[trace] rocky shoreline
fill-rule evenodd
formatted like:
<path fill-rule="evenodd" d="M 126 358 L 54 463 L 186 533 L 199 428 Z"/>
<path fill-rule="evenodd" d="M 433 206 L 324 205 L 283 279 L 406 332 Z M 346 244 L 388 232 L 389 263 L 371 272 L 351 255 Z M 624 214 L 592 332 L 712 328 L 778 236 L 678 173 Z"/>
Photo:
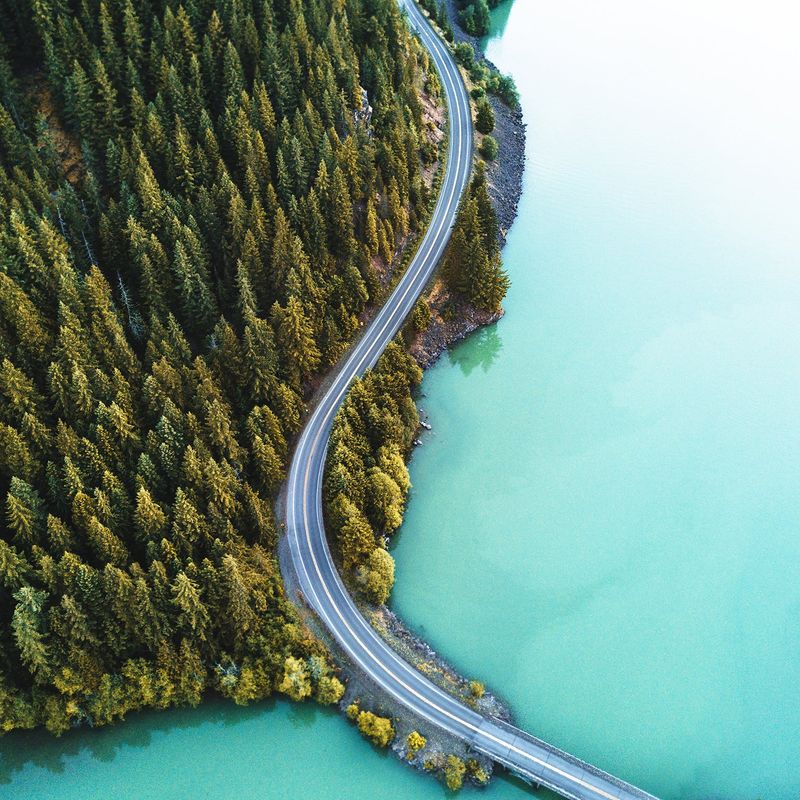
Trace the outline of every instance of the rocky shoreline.
<path fill-rule="evenodd" d="M 503 316 L 504 311 L 489 312 L 476 308 L 462 299 L 453 299 L 442 281 L 436 280 L 426 299 L 432 317 L 427 328 L 416 336 L 409 349 L 412 356 L 423 369 L 431 367 L 445 351 L 479 328 L 495 323 Z"/>
<path fill-rule="evenodd" d="M 284 590 L 296 603 L 303 623 L 335 656 L 346 691 L 337 705 L 344 716 L 352 704 L 392 721 L 394 736 L 389 748 L 396 757 L 415 768 L 433 774 L 443 775 L 448 757 L 455 755 L 468 767 L 463 779 L 476 786 L 485 786 L 491 779 L 495 765 L 489 758 L 470 749 L 464 741 L 431 724 L 385 693 L 344 653 L 305 602 L 296 580 L 286 537 L 279 539 L 278 553 L 285 585 Z M 360 610 L 378 633 L 401 657 L 445 691 L 484 714 L 511 723 L 513 718 L 508 705 L 479 682 L 470 681 L 459 673 L 425 641 L 415 634 L 387 606 L 375 606 L 357 601 Z M 414 731 L 426 739 L 425 747 L 417 753 L 409 750 L 408 737 Z M 282 492 L 279 509 L 284 512 Z"/>
<path fill-rule="evenodd" d="M 466 762 L 476 761 L 480 768 L 472 782 L 478 786 L 488 783 L 494 766 L 491 761 L 468 750 L 462 741 L 420 722 L 403 707 L 380 693 L 376 695 L 371 683 L 364 681 L 350 670 L 347 691 L 342 702 L 344 708 L 355 699 L 367 700 L 393 718 L 398 733 L 391 749 L 402 759 L 421 769 L 440 771 L 446 754 L 455 754 Z M 400 654 L 441 688 L 485 714 L 513 722 L 511 709 L 495 694 L 486 690 L 478 700 L 470 691 L 471 682 L 459 673 L 426 642 L 418 636 L 386 606 L 361 608 L 380 635 Z M 505 246 L 507 234 L 517 216 L 524 172 L 526 132 L 521 109 L 512 109 L 493 96 L 489 97 L 495 116 L 495 129 L 492 133 L 499 145 L 499 157 L 486 165 L 489 192 L 499 222 L 501 246 Z M 436 279 L 425 297 L 431 313 L 431 321 L 427 328 L 416 336 L 410 347 L 411 353 L 423 369 L 431 367 L 446 350 L 479 328 L 495 323 L 504 315 L 504 310 L 492 313 L 475 308 L 466 301 L 452 298 L 443 281 Z M 465 41 L 473 45 L 477 57 L 493 69 L 497 69 L 483 54 L 478 40 L 465 34 L 457 24 L 457 11 L 454 0 L 445 0 L 456 42 Z M 428 738 L 425 759 L 410 757 L 405 744 L 408 732 L 418 729 Z M 429 429 L 429 425 L 421 423 L 421 428 Z"/>

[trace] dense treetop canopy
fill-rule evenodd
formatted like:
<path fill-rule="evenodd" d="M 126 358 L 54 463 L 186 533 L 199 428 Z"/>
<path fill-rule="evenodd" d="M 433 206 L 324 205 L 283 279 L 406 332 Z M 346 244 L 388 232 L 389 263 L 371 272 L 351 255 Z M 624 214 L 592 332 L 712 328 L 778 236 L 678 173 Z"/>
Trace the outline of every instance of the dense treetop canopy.
<path fill-rule="evenodd" d="M 323 649 L 299 624 L 283 592 L 274 554 L 273 495 L 284 476 L 289 445 L 299 427 L 310 379 L 338 359 L 380 286 L 379 275 L 405 236 L 417 226 L 430 198 L 421 177 L 423 125 L 419 91 L 431 81 L 426 55 L 409 37 L 392 0 L 0 0 L 0 495 L 5 506 L 0 531 L 0 730 L 43 724 L 57 733 L 84 720 L 102 725 L 134 708 L 196 702 L 209 686 L 242 703 L 278 691 L 330 702 L 342 695 Z M 376 496 L 358 512 L 381 529 L 397 525 L 396 500 L 404 478 L 405 421 L 412 409 L 378 402 L 373 423 L 392 431 L 392 445 L 365 451 Z M 375 556 L 364 584 L 380 596 L 389 566 Z M 396 364 L 403 393 L 418 377 L 406 362 Z"/>

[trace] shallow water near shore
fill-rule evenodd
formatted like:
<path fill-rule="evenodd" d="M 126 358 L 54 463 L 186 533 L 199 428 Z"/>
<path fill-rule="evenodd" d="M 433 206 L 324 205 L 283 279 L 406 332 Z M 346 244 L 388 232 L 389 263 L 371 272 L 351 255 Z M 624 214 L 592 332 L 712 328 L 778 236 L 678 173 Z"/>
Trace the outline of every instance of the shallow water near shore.
<path fill-rule="evenodd" d="M 497 11 L 488 56 L 518 80 L 528 125 L 528 159 L 523 200 L 504 256 L 513 281 L 502 323 L 468 339 L 425 377 L 421 402 L 435 428 L 412 459 L 413 497 L 396 548 L 395 609 L 459 668 L 505 695 L 527 729 L 669 800 L 795 800 L 800 794 L 800 422 L 800 231 L 797 226 L 800 124 L 793 82 L 800 72 L 794 39 L 797 20 L 787 3 L 748 7 L 710 2 L 584 4 L 507 0 Z M 271 702 L 243 709 L 213 699 L 197 709 L 137 714 L 111 729 L 75 732 L 56 740 L 38 731 L 0 738 L 0 797 L 15 800 L 233 800 L 298 798 L 423 800 L 450 796 L 440 785 L 369 746 L 343 718 L 313 706 Z M 521 800 L 531 794 L 517 783 L 502 778 L 480 795 L 488 800 Z"/>

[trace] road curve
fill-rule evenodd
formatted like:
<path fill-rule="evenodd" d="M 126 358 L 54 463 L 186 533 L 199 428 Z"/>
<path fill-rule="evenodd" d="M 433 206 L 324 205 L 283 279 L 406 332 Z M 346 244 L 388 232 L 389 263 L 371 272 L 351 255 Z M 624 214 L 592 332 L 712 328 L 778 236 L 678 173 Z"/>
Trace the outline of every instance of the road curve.
<path fill-rule="evenodd" d="M 296 579 L 303 596 L 347 655 L 382 689 L 421 718 L 465 741 L 468 745 L 519 774 L 573 800 L 651 800 L 655 798 L 511 726 L 476 713 L 434 685 L 401 658 L 378 635 L 355 606 L 339 576 L 327 544 L 322 507 L 322 485 L 327 445 L 333 418 L 354 378 L 373 366 L 409 314 L 436 267 L 450 238 L 460 199 L 471 172 L 473 135 L 470 103 L 459 71 L 448 49 L 428 25 L 413 0 L 398 0 L 438 69 L 449 112 L 450 134 L 445 176 L 431 221 L 415 256 L 390 297 L 335 374 L 330 385 L 310 417 L 298 441 L 291 464 L 286 499 L 287 539 Z"/>

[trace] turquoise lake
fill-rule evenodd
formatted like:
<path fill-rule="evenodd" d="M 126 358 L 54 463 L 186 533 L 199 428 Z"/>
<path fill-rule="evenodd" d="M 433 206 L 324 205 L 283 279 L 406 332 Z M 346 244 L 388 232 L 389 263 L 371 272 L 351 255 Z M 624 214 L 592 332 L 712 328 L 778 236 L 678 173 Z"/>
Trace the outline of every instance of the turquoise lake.
<path fill-rule="evenodd" d="M 800 192 L 797 12 L 789 3 L 733 4 L 707 0 L 578 2 L 506 1 L 495 13 L 488 55 L 518 80 L 528 129 L 524 193 L 504 256 L 513 283 L 502 322 L 460 345 L 425 376 L 420 402 L 434 427 L 411 461 L 414 488 L 396 554 L 395 609 L 466 674 L 483 679 L 510 702 L 521 726 L 669 800 L 795 800 L 800 794 Z M 214 700 L 197 709 L 133 715 L 120 727 L 51 738 L 35 731 L 0 739 L 0 797 L 16 800 L 180 800 L 445 798 L 444 788 L 375 750 L 343 719 L 324 709 L 271 701 L 245 710 Z M 501 778 L 482 795 L 488 800 L 520 800 L 531 795 L 521 784 Z"/>

